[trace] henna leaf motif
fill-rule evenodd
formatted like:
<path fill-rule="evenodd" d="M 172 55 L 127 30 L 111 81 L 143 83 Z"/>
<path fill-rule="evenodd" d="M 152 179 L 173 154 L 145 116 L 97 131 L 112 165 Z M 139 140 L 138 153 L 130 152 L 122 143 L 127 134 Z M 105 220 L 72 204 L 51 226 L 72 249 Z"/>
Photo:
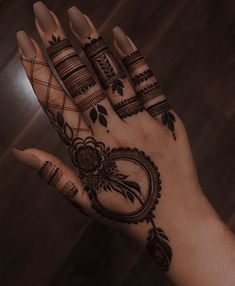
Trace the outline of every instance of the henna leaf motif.
<path fill-rule="evenodd" d="M 102 105 L 98 104 L 97 105 L 98 111 L 103 114 L 107 115 L 107 111 Z"/>
<path fill-rule="evenodd" d="M 141 190 L 140 191 L 140 187 L 136 182 L 132 181 L 125 181 L 126 185 L 127 185 L 138 192 L 139 194 Z"/>
<path fill-rule="evenodd" d="M 73 132 L 71 127 L 66 123 L 65 122 L 64 129 L 64 133 L 67 139 L 68 138 L 70 140 L 74 139 L 73 138 Z"/>
<path fill-rule="evenodd" d="M 107 127 L 107 121 L 105 117 L 101 114 L 99 114 L 99 121 L 103 126 Z"/>
<path fill-rule="evenodd" d="M 53 33 L 52 35 L 52 39 L 48 41 L 50 45 L 55 45 L 61 41 L 60 37 L 58 36 L 56 37 Z"/>
<path fill-rule="evenodd" d="M 170 260 L 171 262 L 172 256 L 172 251 L 168 243 L 169 240 L 165 233 L 164 233 L 162 229 L 158 228 L 155 227 L 153 222 L 153 228 L 149 230 L 148 234 L 146 247 L 150 255 L 156 263 L 160 266 L 162 270 L 166 271 L 169 270 Z"/>
<path fill-rule="evenodd" d="M 113 94 L 116 90 L 122 97 L 123 95 L 123 90 L 124 86 L 122 81 L 119 79 L 118 79 L 114 81 L 112 85 L 112 88 Z"/>
<path fill-rule="evenodd" d="M 106 76 L 108 77 L 106 78 L 111 78 L 116 75 L 115 74 L 113 68 L 105 54 L 101 55 L 97 60 L 97 62 Z"/>
<path fill-rule="evenodd" d="M 64 119 L 61 113 L 57 112 L 57 122 L 62 129 L 64 125 Z"/>
<path fill-rule="evenodd" d="M 174 140 L 176 140 L 176 137 L 174 132 L 174 128 L 175 116 L 169 111 L 165 111 L 167 112 L 162 113 L 161 118 L 163 125 L 167 126 L 170 131 L 172 132 L 172 137 L 173 135 Z"/>
<path fill-rule="evenodd" d="M 90 112 L 90 116 L 92 120 L 93 124 L 94 123 L 97 121 L 97 117 L 99 122 L 99 123 L 106 127 L 107 127 L 107 120 L 105 116 L 109 115 L 108 114 L 107 111 L 104 106 L 103 106 L 99 104 L 97 104 L 97 110 L 96 107 L 93 107 Z"/>
<path fill-rule="evenodd" d="M 98 115 L 97 114 L 96 108 L 94 107 L 93 107 L 90 112 L 90 116 L 92 120 L 93 123 L 95 123 L 97 119 Z"/>

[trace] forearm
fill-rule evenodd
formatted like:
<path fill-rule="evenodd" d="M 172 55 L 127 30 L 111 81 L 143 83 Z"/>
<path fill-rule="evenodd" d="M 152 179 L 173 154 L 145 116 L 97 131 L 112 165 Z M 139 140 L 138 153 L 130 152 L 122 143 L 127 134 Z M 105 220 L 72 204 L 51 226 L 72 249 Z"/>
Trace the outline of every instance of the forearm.
<path fill-rule="evenodd" d="M 176 285 L 184 286 L 218 286 L 230 286 L 234 285 L 235 277 L 235 241 L 232 233 L 220 219 L 201 191 L 199 190 L 190 193 L 192 198 L 183 200 L 180 191 L 177 195 L 178 199 L 173 202 L 173 203 L 163 196 L 157 210 L 155 221 L 156 225 L 162 228 L 169 238 L 169 243 L 173 252 L 171 264 L 167 273 Z M 143 243 L 146 243 L 146 233 L 147 229 L 142 228 L 145 235 L 139 234 Z M 180 207 L 176 205 L 180 202 Z"/>

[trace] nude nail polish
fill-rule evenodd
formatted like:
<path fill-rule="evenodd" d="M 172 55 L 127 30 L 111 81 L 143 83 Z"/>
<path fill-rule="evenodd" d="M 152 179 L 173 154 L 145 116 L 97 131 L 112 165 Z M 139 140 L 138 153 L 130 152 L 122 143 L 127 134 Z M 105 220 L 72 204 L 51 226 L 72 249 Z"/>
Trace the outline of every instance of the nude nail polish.
<path fill-rule="evenodd" d="M 113 30 L 113 34 L 116 42 L 118 46 L 121 50 L 123 53 L 127 53 L 131 52 L 133 48 L 132 47 L 130 42 L 128 38 L 124 32 L 121 28 L 117 26 Z"/>
<path fill-rule="evenodd" d="M 40 1 L 38 1 L 33 5 L 35 16 L 37 20 L 39 25 L 44 33 L 47 34 L 53 33 L 57 28 L 57 25 L 50 11 L 46 6 L 45 4 Z"/>
<path fill-rule="evenodd" d="M 12 151 L 16 158 L 20 161 L 26 165 L 35 169 L 39 169 L 41 167 L 40 160 L 35 156 L 26 150 L 24 151 L 18 150 L 14 148 Z"/>
<path fill-rule="evenodd" d="M 91 28 L 85 16 L 84 15 L 77 7 L 73 6 L 68 11 L 69 18 L 71 22 L 73 29 L 74 27 L 75 32 L 77 32 L 78 36 L 83 37 L 81 38 L 89 37 L 91 32 Z"/>
<path fill-rule="evenodd" d="M 34 47 L 33 43 L 27 34 L 23 31 L 18 31 L 16 35 L 17 41 L 21 52 L 23 56 L 27 58 L 31 58 L 35 57 L 36 53 L 35 47 Z"/>

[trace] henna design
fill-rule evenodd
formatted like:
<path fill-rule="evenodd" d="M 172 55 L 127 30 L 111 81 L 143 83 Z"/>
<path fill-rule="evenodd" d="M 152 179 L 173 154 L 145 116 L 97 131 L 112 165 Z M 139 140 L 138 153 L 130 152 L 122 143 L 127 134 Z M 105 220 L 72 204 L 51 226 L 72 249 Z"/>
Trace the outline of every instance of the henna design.
<path fill-rule="evenodd" d="M 140 101 L 138 93 L 137 95 L 128 98 L 114 105 L 114 109 L 119 116 L 120 118 L 124 118 L 134 115 L 132 114 L 136 114 L 139 112 L 143 111 L 144 109 L 143 105 L 140 104 Z"/>
<path fill-rule="evenodd" d="M 105 95 L 100 88 L 96 89 L 90 93 L 89 90 L 98 84 L 93 77 L 89 72 L 85 64 L 81 60 L 76 52 L 72 48 L 71 42 L 67 39 L 61 40 L 59 36 L 57 38 L 53 33 L 51 41 L 49 41 L 50 45 L 47 50 L 48 54 L 50 58 L 53 62 L 54 66 L 65 86 L 68 90 L 72 98 L 77 98 L 78 96 L 82 97 L 75 101 L 77 101 L 79 111 L 84 111 L 88 109 L 92 108 L 92 110 L 96 109 L 96 104 L 105 98 Z M 99 121 L 103 126 L 107 127 L 107 119 L 101 114 L 99 117 Z M 85 97 L 81 96 L 87 93 Z M 94 124 L 96 120 L 92 120 Z"/>
<path fill-rule="evenodd" d="M 174 129 L 175 116 L 169 111 L 171 108 L 170 104 L 166 101 L 168 100 L 164 100 L 162 101 L 157 103 L 151 106 L 146 109 L 149 114 L 154 117 L 161 115 L 161 120 L 164 126 L 167 126 L 168 128 L 171 132 L 174 139 L 175 141 L 176 139 L 176 137 Z"/>
<path fill-rule="evenodd" d="M 90 116 L 91 118 L 93 123 L 94 123 L 98 120 L 103 126 L 107 127 L 107 121 L 106 117 L 108 114 L 106 109 L 102 105 L 98 104 L 90 110 Z"/>
<path fill-rule="evenodd" d="M 61 115 L 58 114 L 51 119 L 60 136 L 68 147 L 68 151 L 74 165 L 77 169 L 81 180 L 85 187 L 85 190 L 90 200 L 91 206 L 97 213 L 109 219 L 128 224 L 132 223 L 137 224 L 143 222 L 150 223 L 152 226 L 148 233 L 146 247 L 149 253 L 163 270 L 168 270 L 172 256 L 172 252 L 167 237 L 163 231 L 155 226 L 153 218 L 155 217 L 154 211 L 160 197 L 161 186 L 160 175 L 156 166 L 144 152 L 137 149 L 125 148 L 112 148 L 106 147 L 104 143 L 96 140 L 92 137 L 86 137 L 85 139 L 78 137 L 74 137 Z M 136 169 L 144 175 L 138 178 L 141 178 L 134 181 L 131 176 L 123 173 L 119 170 L 124 161 L 132 165 L 131 171 Z M 110 208 L 106 203 L 105 197 L 114 195 L 124 199 L 121 209 Z"/>
<path fill-rule="evenodd" d="M 70 100 L 65 93 L 62 87 L 53 79 L 53 75 L 50 69 L 48 69 L 48 65 L 46 61 L 37 58 L 29 59 L 25 58 L 21 58 L 23 64 L 28 71 L 28 77 L 34 91 L 37 93 L 38 92 L 34 90 L 40 89 L 40 97 L 37 98 L 39 102 L 48 115 L 48 113 L 55 113 L 59 112 L 66 117 L 74 118 L 77 117 L 77 119 L 70 126 L 74 133 L 78 134 L 81 132 L 85 132 L 89 133 L 90 131 L 86 126 L 82 126 L 81 114 L 79 113 L 77 108 Z M 48 77 L 41 77 L 38 72 L 46 74 L 48 73 Z"/>
<path fill-rule="evenodd" d="M 69 199 L 71 199 L 75 198 L 76 194 L 78 193 L 78 189 L 77 188 L 74 184 L 74 183 L 69 180 L 70 181 L 67 181 L 63 188 L 62 192 L 65 196 L 66 197 Z"/>
<path fill-rule="evenodd" d="M 175 118 L 173 114 L 169 111 L 171 108 L 166 99 L 158 103 L 152 105 L 148 104 L 157 97 L 163 94 L 162 93 L 159 83 L 156 80 L 152 72 L 148 67 L 145 62 L 140 52 L 141 51 L 136 50 L 123 58 L 122 60 L 124 65 L 132 76 L 133 83 L 137 87 L 138 85 L 138 94 L 140 103 L 145 107 L 147 104 L 146 110 L 151 116 L 155 117 L 161 114 L 161 120 L 163 125 L 168 127 L 172 134 L 175 141 L 176 137 L 174 129 Z M 143 67 L 147 68 L 143 71 L 139 72 Z"/>
<path fill-rule="evenodd" d="M 142 72 L 138 74 L 133 77 L 132 78 L 133 81 L 135 86 L 136 86 L 152 77 L 153 77 L 153 72 L 149 69 L 147 69 Z"/>
<path fill-rule="evenodd" d="M 47 42 L 51 45 L 54 45 L 60 42 L 60 37 L 58 36 L 54 36 L 56 35 L 52 34 L 52 39 Z"/>
<path fill-rule="evenodd" d="M 92 39 L 90 43 L 85 45 L 84 49 L 87 56 L 91 62 L 101 83 L 105 89 L 111 87 L 113 93 L 117 92 L 119 95 L 123 96 L 123 91 L 124 87 L 123 83 L 121 79 L 127 78 L 122 68 L 117 61 L 101 37 L 97 39 Z"/>
<path fill-rule="evenodd" d="M 124 65 L 130 73 L 137 69 L 137 68 L 145 65 L 145 63 L 144 59 L 139 50 L 136 50 L 128 55 L 122 59 L 122 61 Z"/>
<path fill-rule="evenodd" d="M 52 186 L 55 187 L 58 183 L 62 176 L 62 173 L 60 169 L 51 162 L 50 161 L 46 161 L 42 166 L 39 171 L 39 175 L 45 180 L 47 184 Z"/>
<path fill-rule="evenodd" d="M 145 86 L 143 89 L 138 92 L 138 93 L 140 97 L 141 102 L 143 105 L 149 102 L 162 94 L 160 86 L 158 82 L 155 82 L 155 83 Z"/>
<path fill-rule="evenodd" d="M 50 161 L 46 161 L 39 170 L 39 174 L 47 183 L 47 184 L 53 186 L 51 187 L 56 187 L 56 186 L 63 175 L 62 171 L 55 165 L 51 162 Z M 80 213 L 87 216 L 83 209 L 79 204 L 74 202 L 72 199 L 74 199 L 79 190 L 77 188 L 72 181 L 68 180 L 65 184 L 61 192 L 59 193 L 66 197 L 73 206 L 74 207 L 79 210 Z"/>
<path fill-rule="evenodd" d="M 146 247 L 149 254 L 158 265 L 161 265 L 161 269 L 165 271 L 169 271 L 169 267 L 172 257 L 172 251 L 169 245 L 169 239 L 161 228 L 156 227 L 154 222 L 151 218 L 151 223 L 153 227 L 149 230 L 147 238 L 147 242 Z"/>
<path fill-rule="evenodd" d="M 93 107 L 94 106 L 106 97 L 104 92 L 102 90 L 98 90 L 100 91 L 95 92 L 90 95 L 87 95 L 85 98 L 80 101 L 78 108 L 80 112 L 82 112 Z"/>

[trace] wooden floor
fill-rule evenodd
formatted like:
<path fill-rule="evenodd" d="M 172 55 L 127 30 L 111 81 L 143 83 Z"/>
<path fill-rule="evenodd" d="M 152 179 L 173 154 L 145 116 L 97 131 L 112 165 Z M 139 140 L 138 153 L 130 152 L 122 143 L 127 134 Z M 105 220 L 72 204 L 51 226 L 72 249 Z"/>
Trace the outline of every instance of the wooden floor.
<path fill-rule="evenodd" d="M 17 55 L 15 32 L 20 29 L 24 29 L 32 35 L 36 37 L 32 7 L 33 0 L 12 1 L 0 0 L 0 128 L 1 132 L 0 151 L 0 286 L 91 286 L 95 285 L 110 286 L 163 286 L 172 285 L 165 275 L 161 273 L 147 256 L 132 240 L 104 226 L 82 216 L 60 196 L 47 187 L 35 173 L 15 160 L 11 152 L 12 146 L 22 149 L 34 146 L 53 153 L 62 159 L 66 159 L 66 152 L 39 106 L 24 74 Z M 157 76 L 170 102 L 184 121 L 189 134 L 195 159 L 198 167 L 201 184 L 208 198 L 222 218 L 231 229 L 235 232 L 235 163 L 234 159 L 235 131 L 235 2 L 219 0 L 176 1 L 166 0 L 79 0 L 51 0 L 45 2 L 61 19 L 63 23 L 67 23 L 66 9 L 70 6 L 76 4 L 93 19 L 107 41 L 111 41 L 111 28 L 116 25 L 121 25 L 136 42 Z"/>

